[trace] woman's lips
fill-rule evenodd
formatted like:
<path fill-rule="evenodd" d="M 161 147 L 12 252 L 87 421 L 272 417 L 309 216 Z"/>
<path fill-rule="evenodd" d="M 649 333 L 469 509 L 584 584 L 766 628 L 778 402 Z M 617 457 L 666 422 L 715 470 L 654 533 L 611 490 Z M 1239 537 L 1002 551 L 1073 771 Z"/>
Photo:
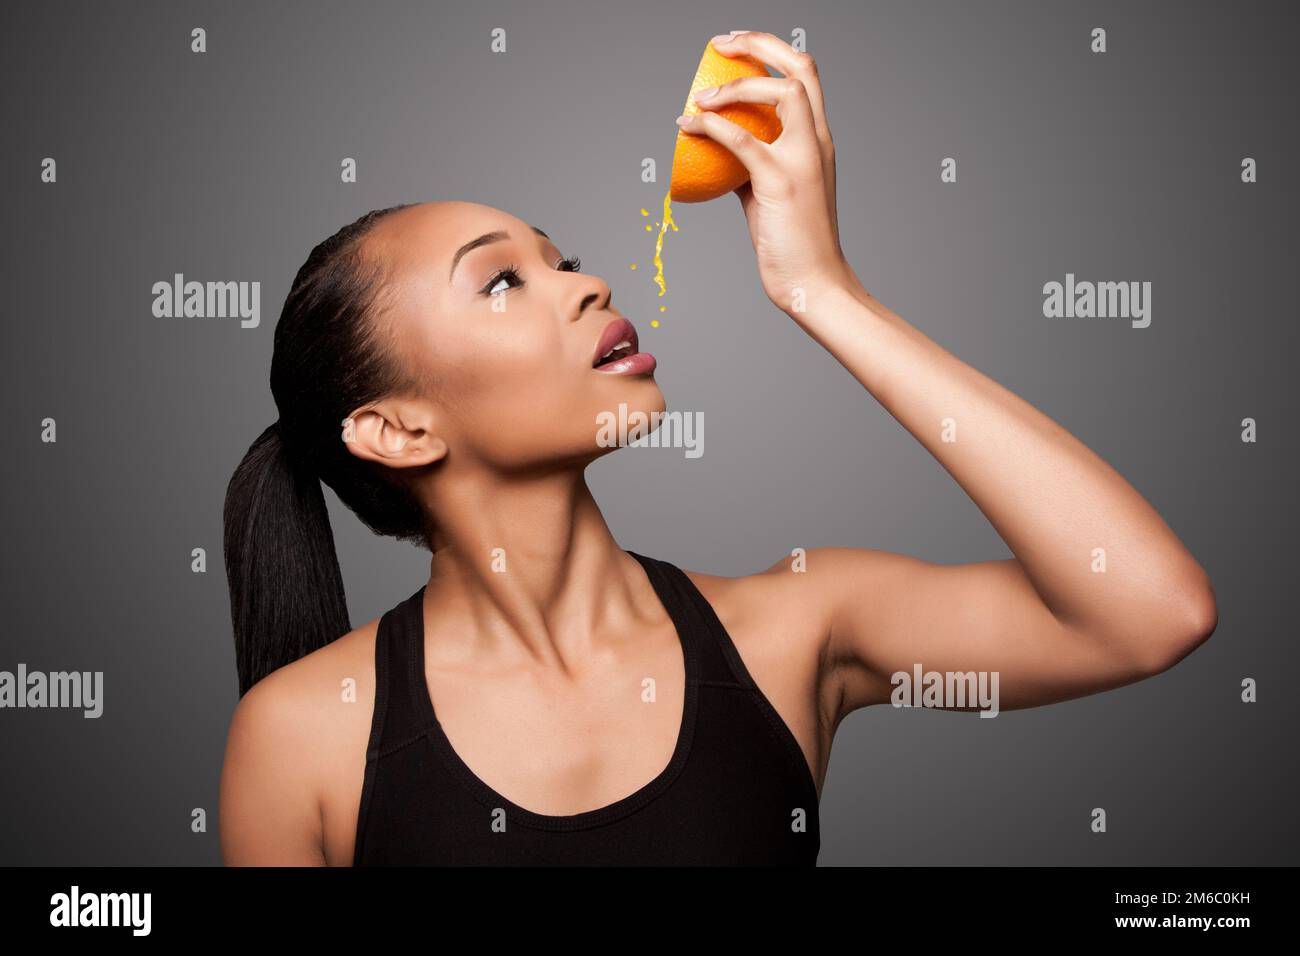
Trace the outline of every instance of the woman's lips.
<path fill-rule="evenodd" d="M 637 352 L 595 368 L 596 371 L 608 374 L 624 374 L 629 375 L 648 374 L 656 368 L 656 359 L 649 353 Z"/>
<path fill-rule="evenodd" d="M 596 371 L 611 374 L 648 374 L 654 370 L 656 362 L 653 356 L 639 351 L 638 338 L 634 326 L 625 318 L 620 317 L 611 321 L 604 329 L 596 345 L 593 367 Z M 620 353 L 601 364 L 601 359 L 612 351 Z"/>

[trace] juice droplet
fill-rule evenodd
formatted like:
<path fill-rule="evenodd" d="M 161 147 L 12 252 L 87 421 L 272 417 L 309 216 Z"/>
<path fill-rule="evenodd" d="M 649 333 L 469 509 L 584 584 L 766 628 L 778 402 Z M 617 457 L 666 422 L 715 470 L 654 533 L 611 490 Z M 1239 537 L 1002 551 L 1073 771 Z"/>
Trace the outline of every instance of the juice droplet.
<path fill-rule="evenodd" d="M 630 269 L 634 271 L 638 268 L 637 263 L 636 264 L 635 262 L 630 264 Z"/>
<path fill-rule="evenodd" d="M 646 232 L 653 232 L 653 228 L 651 225 L 647 224 L 645 228 Z"/>
<path fill-rule="evenodd" d="M 651 326 L 657 328 L 660 324 L 658 320 L 654 319 L 650 322 Z"/>
<path fill-rule="evenodd" d="M 649 212 L 646 209 L 642 208 L 639 213 L 643 216 L 649 216 Z"/>

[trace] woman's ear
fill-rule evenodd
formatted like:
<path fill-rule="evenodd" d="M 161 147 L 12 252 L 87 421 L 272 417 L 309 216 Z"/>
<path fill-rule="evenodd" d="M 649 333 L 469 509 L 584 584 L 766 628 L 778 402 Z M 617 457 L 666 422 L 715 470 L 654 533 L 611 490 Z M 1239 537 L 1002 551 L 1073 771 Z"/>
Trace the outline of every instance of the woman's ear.
<path fill-rule="evenodd" d="M 342 422 L 343 439 L 351 453 L 360 458 L 396 468 L 421 467 L 441 460 L 447 453 L 447 443 L 435 434 L 433 410 L 425 403 L 386 401 L 356 411 Z"/>

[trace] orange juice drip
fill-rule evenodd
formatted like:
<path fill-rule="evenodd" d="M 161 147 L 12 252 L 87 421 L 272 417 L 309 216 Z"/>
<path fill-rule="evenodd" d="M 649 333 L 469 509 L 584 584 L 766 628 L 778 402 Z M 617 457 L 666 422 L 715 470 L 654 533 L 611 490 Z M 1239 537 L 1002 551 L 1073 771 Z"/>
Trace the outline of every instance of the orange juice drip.
<path fill-rule="evenodd" d="M 665 232 L 671 226 L 674 232 L 678 231 L 678 227 L 673 220 L 671 210 L 671 190 L 665 194 L 663 205 L 663 214 L 655 249 L 654 262 L 656 269 L 656 274 L 654 280 L 659 287 L 659 297 L 666 294 L 666 285 L 663 273 L 663 263 L 661 255 Z M 665 307 L 661 306 L 659 310 L 663 311 Z"/>

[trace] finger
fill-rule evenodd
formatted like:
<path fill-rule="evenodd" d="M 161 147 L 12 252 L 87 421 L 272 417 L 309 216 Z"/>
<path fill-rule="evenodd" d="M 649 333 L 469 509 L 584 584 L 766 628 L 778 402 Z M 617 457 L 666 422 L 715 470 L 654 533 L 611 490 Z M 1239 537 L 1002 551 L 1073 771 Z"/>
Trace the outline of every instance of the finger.
<path fill-rule="evenodd" d="M 728 38 L 715 37 L 712 44 L 719 53 L 728 56 L 745 54 L 752 56 L 788 77 L 793 77 L 804 84 L 811 107 L 818 136 L 828 144 L 831 138 L 825 111 L 825 101 L 815 60 L 807 52 L 796 51 L 785 41 L 769 33 L 754 31 L 734 31 Z"/>
<path fill-rule="evenodd" d="M 704 91 L 694 94 L 693 101 L 701 110 L 715 110 L 732 103 L 755 103 L 773 106 L 784 130 L 790 130 L 793 137 L 800 138 L 815 135 L 815 124 L 811 106 L 802 82 L 792 78 L 762 77 L 741 77 L 717 87 L 711 95 L 702 95 Z"/>
<path fill-rule="evenodd" d="M 747 181 L 740 186 L 736 188 L 733 192 L 737 197 L 744 212 L 747 218 L 750 206 L 752 202 L 752 181 Z"/>
<path fill-rule="evenodd" d="M 769 174 L 774 163 L 768 152 L 770 147 L 739 125 L 715 113 L 705 111 L 679 117 L 679 126 L 685 133 L 706 136 L 731 151 L 749 171 L 751 177 Z"/>

